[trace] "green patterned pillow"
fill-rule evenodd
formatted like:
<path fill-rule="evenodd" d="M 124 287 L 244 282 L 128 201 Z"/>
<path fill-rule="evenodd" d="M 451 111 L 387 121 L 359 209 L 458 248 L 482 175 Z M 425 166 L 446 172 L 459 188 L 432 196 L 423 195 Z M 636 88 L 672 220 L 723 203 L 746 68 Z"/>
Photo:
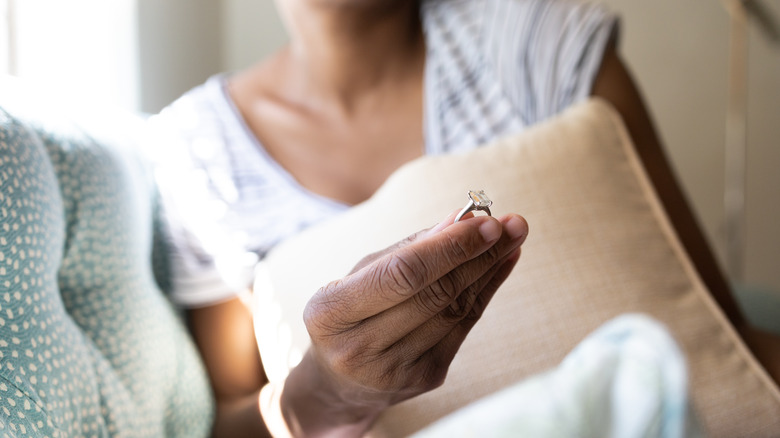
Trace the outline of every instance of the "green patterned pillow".
<path fill-rule="evenodd" d="M 0 104 L 0 334 L 0 436 L 207 436 L 213 416 L 213 401 L 205 371 L 182 321 L 159 289 L 152 273 L 151 262 L 153 195 L 142 165 L 126 150 L 86 135 L 78 126 L 55 114 L 42 115 L 46 108 L 30 105 L 28 100 L 9 100 L 6 92 Z"/>

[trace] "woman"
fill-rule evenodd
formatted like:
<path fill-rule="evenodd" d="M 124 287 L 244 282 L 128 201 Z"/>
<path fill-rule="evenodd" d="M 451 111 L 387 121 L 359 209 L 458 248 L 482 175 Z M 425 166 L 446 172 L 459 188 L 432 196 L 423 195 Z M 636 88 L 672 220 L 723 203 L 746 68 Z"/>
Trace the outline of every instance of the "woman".
<path fill-rule="evenodd" d="M 278 414 L 294 435 L 361 435 L 386 407 L 439 385 L 456 350 L 516 261 L 528 227 L 520 216 L 476 217 L 452 224 L 453 214 L 439 225 L 364 261 L 352 275 L 321 290 L 308 305 L 306 319 L 313 346 L 290 375 L 281 391 L 279 412 L 260 411 L 257 397 L 266 380 L 253 337 L 251 318 L 236 293 L 248 283 L 253 262 L 277 242 L 318 221 L 331 217 L 368 198 L 397 167 L 420 156 L 473 148 L 548 118 L 590 95 L 604 97 L 622 114 L 642 159 L 700 273 L 729 317 L 739 328 L 745 325 L 669 168 L 641 99 L 616 52 L 617 18 L 600 6 L 555 0 L 277 0 L 277 6 L 290 34 L 290 44 L 256 65 L 233 75 L 219 75 L 186 94 L 153 120 L 167 132 L 165 165 L 159 172 L 168 229 L 174 249 L 174 298 L 188 309 L 193 332 L 207 366 L 218 402 L 215 435 L 265 434 Z M 451 301 L 471 303 L 465 312 L 452 312 Z M 387 297 L 416 297 L 417 307 Z M 392 334 L 383 329 L 389 320 L 399 327 Z"/>

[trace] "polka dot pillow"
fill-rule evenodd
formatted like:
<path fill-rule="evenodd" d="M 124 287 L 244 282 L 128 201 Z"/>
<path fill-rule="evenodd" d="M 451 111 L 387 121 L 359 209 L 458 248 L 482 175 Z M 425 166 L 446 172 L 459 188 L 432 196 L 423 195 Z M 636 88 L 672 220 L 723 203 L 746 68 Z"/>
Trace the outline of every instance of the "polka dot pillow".
<path fill-rule="evenodd" d="M 2 82 L 0 108 L 0 343 L 0 436 L 207 436 L 211 425 L 213 402 L 204 369 L 180 318 L 156 285 L 151 266 L 153 196 L 142 168 L 127 150 L 94 139 L 57 111 L 46 114 L 48 106 L 28 97 L 6 82 Z"/>

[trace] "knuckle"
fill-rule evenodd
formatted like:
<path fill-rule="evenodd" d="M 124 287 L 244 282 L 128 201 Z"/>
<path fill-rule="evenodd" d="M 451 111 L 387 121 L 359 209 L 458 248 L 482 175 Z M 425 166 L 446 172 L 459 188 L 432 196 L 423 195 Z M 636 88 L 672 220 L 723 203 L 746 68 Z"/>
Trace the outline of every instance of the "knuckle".
<path fill-rule="evenodd" d="M 474 256 L 473 251 L 466 242 L 451 235 L 450 235 L 446 241 L 446 245 L 444 252 L 446 258 L 455 262 L 458 264 L 462 263 L 470 259 Z"/>
<path fill-rule="evenodd" d="M 331 365 L 333 370 L 342 375 L 356 375 L 358 370 L 370 369 L 378 360 L 379 355 L 377 350 L 365 344 L 347 341 L 342 343 L 342 348 L 336 351 L 331 357 Z"/>
<path fill-rule="evenodd" d="M 339 297 L 338 291 L 342 288 L 342 280 L 336 280 L 321 288 L 314 295 L 307 303 L 304 309 L 303 315 L 303 319 L 305 326 L 311 337 L 321 337 L 336 333 L 341 332 L 347 324 L 344 313 L 344 309 L 347 308 Z"/>
<path fill-rule="evenodd" d="M 424 290 L 414 296 L 417 306 L 428 314 L 432 315 L 438 313 L 449 305 L 457 296 L 460 291 L 456 283 L 453 279 L 451 273 L 440 278 Z"/>
<path fill-rule="evenodd" d="M 440 278 L 435 282 L 437 294 L 441 296 L 441 300 L 447 303 L 456 298 L 461 291 L 462 290 L 461 283 L 458 279 L 458 275 L 457 271 L 453 271 Z"/>
<path fill-rule="evenodd" d="M 474 309 L 475 302 L 477 301 L 477 291 L 473 288 L 469 288 L 458 296 L 445 310 L 443 316 L 451 320 L 458 321 L 469 318 L 469 317 Z"/>
<path fill-rule="evenodd" d="M 328 354 L 328 367 L 330 371 L 337 375 L 347 377 L 351 380 L 356 380 L 360 375 L 355 366 L 355 362 L 349 351 L 337 350 L 339 351 L 333 351 Z"/>
<path fill-rule="evenodd" d="M 463 315 L 462 321 L 469 325 L 475 323 L 481 318 L 488 304 L 489 298 L 485 298 L 485 294 L 476 294 L 467 312 Z"/>
<path fill-rule="evenodd" d="M 397 392 L 404 388 L 403 379 L 406 374 L 405 371 L 407 367 L 399 361 L 388 361 L 387 363 L 383 363 L 380 367 L 378 367 L 374 375 L 373 382 L 374 389 L 379 391 L 388 393 Z"/>
<path fill-rule="evenodd" d="M 498 246 L 500 245 L 494 245 L 486 250 L 476 258 L 472 264 L 475 271 L 478 271 L 479 275 L 483 275 L 495 268 L 497 263 L 501 258 L 503 249 Z"/>
<path fill-rule="evenodd" d="M 501 252 L 498 245 L 493 245 L 482 255 L 488 263 L 492 266 L 501 256 Z"/>
<path fill-rule="evenodd" d="M 423 284 L 425 280 L 425 274 L 417 267 L 424 265 L 418 260 L 410 260 L 397 254 L 392 254 L 383 268 L 379 271 L 381 285 L 396 293 L 406 296 L 411 292 L 418 290 Z M 415 254 L 407 257 L 418 257 Z"/>
<path fill-rule="evenodd" d="M 331 355 L 329 359 L 330 370 L 339 375 L 347 377 L 351 380 L 367 388 L 383 392 L 395 392 L 404 386 L 403 382 L 408 373 L 404 373 L 406 366 L 402 361 L 389 355 L 385 350 L 366 345 L 357 346 L 353 345 Z"/>
<path fill-rule="evenodd" d="M 420 378 L 416 384 L 420 392 L 428 392 L 438 388 L 444 384 L 446 376 L 448 372 L 449 364 L 442 364 L 435 360 L 432 360 L 420 374 Z"/>
<path fill-rule="evenodd" d="M 423 392 L 427 392 L 431 391 L 440 387 L 444 384 L 447 372 L 440 370 L 434 370 L 434 372 L 430 373 L 430 376 L 422 388 Z"/>
<path fill-rule="evenodd" d="M 419 240 L 420 234 L 421 233 L 417 233 L 410 235 L 405 238 L 400 242 L 393 247 L 395 248 L 401 248 L 408 245 L 413 243 Z"/>

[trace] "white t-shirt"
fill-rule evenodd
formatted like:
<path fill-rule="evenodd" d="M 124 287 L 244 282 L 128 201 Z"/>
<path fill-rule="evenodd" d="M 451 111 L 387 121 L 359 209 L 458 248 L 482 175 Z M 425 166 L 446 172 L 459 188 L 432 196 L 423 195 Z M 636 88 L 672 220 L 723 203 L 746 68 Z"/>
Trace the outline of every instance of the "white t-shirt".
<path fill-rule="evenodd" d="M 220 74 L 188 92 L 150 120 L 151 150 L 156 166 L 155 174 L 161 194 L 164 226 L 171 258 L 172 298 L 180 305 L 190 307 L 202 306 L 230 298 L 251 284 L 252 265 L 277 243 L 311 225 L 343 213 L 349 206 L 306 190 L 266 152 L 240 115 L 226 90 L 228 75 Z M 610 38 L 616 34 L 617 18 L 601 5 L 564 0 L 424 0 L 421 11 L 427 47 L 424 83 L 424 134 L 426 154 L 439 154 L 471 149 L 544 120 L 588 96 Z"/>

